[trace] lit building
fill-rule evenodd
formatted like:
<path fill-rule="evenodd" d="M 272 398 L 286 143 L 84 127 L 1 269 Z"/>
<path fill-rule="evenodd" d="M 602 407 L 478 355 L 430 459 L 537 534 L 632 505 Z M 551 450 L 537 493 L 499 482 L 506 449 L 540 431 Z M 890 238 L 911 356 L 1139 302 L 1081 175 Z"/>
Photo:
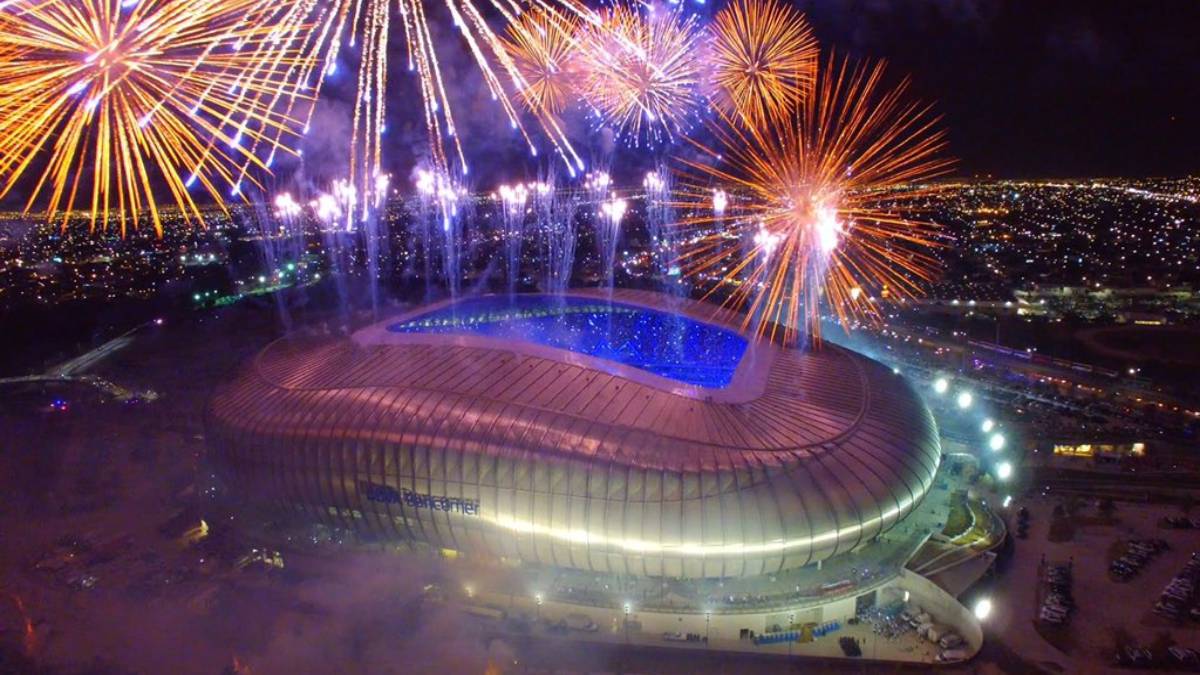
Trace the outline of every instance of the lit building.
<path fill-rule="evenodd" d="M 495 559 L 581 578 L 692 580 L 695 587 L 751 584 L 805 609 L 803 616 L 852 617 L 867 591 L 906 574 L 903 563 L 941 523 L 915 516 L 934 484 L 942 455 L 933 417 L 911 386 L 889 368 L 838 346 L 799 350 L 747 339 L 738 331 L 738 317 L 708 305 L 646 292 L 616 291 L 612 302 L 597 294 L 488 296 L 429 306 L 337 339 L 281 340 L 264 349 L 240 375 L 215 394 L 209 412 L 209 436 L 217 465 L 233 487 L 254 501 L 365 539 L 407 542 L 458 557 Z M 948 595 L 935 601 L 961 609 Z M 908 597 L 909 585 L 888 597 Z M 643 594 L 638 609 L 651 610 Z"/>
<path fill-rule="evenodd" d="M 492 322 L 537 323 L 536 313 L 557 311 L 541 303 L 520 310 L 529 318 L 510 319 L 502 299 L 486 298 L 485 303 L 421 311 L 432 332 L 422 332 L 418 315 L 361 330 L 349 340 L 311 345 L 279 341 L 262 353 L 247 372 L 213 401 L 212 420 L 217 449 L 234 477 L 261 499 L 347 530 L 425 542 L 437 547 L 607 573 L 698 578 L 760 575 L 802 566 L 856 549 L 886 531 L 910 513 L 929 488 L 941 457 L 934 422 L 916 394 L 891 370 L 843 349 L 788 350 L 765 344 L 750 345 L 732 329 L 690 318 L 704 306 L 690 304 L 678 361 L 671 363 L 666 336 L 626 335 L 665 342 L 633 356 L 660 365 L 660 374 L 586 353 L 485 335 Z M 641 328 L 674 320 L 649 306 L 629 304 L 625 325 Z M 582 310 L 580 324 L 594 319 L 595 299 L 571 298 L 562 311 Z M 449 336 L 436 325 L 446 320 L 464 329 Z"/>

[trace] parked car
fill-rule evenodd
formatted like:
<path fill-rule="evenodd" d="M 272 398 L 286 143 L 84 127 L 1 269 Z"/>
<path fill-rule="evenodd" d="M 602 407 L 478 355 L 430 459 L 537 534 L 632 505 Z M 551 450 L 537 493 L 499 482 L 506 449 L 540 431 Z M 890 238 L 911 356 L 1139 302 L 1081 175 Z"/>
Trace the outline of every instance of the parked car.
<path fill-rule="evenodd" d="M 944 649 L 951 649 L 959 647 L 965 643 L 962 637 L 955 633 L 950 633 L 942 638 L 939 642 L 939 646 Z"/>
<path fill-rule="evenodd" d="M 937 657 L 937 661 L 942 662 L 958 661 L 965 660 L 968 656 L 968 652 L 964 649 L 958 648 L 956 649 L 947 649 L 940 651 Z"/>
<path fill-rule="evenodd" d="M 1189 648 L 1177 646 L 1172 646 L 1168 648 L 1168 654 L 1176 663 L 1193 667 L 1200 665 L 1200 654 L 1194 650 Z"/>

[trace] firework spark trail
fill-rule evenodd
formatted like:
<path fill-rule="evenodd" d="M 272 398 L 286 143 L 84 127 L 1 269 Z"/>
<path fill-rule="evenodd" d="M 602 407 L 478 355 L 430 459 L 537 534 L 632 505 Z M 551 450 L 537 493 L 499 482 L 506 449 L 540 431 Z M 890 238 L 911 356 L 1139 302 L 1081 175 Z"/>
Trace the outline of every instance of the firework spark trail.
<path fill-rule="evenodd" d="M 282 42 L 298 41 L 300 46 L 296 53 L 304 54 L 309 52 L 315 32 L 304 21 L 314 10 L 316 0 L 310 0 L 288 7 L 288 12 L 280 20 L 277 28 L 252 56 L 257 65 L 252 77 L 263 71 L 273 72 L 282 67 L 283 51 L 276 48 Z M 308 71 L 316 65 L 316 59 L 307 59 L 300 66 L 293 64 L 288 69 L 284 78 L 267 103 L 267 109 L 274 110 L 283 105 L 283 118 L 291 119 L 297 103 L 300 99 L 297 95 L 307 87 Z M 244 162 L 233 189 L 237 195 L 252 165 L 256 165 L 269 172 L 272 167 L 277 153 L 281 149 L 290 154 L 296 154 L 293 150 L 282 143 L 282 130 L 277 128 L 274 132 L 253 136 L 249 150 L 250 160 Z M 265 142 L 271 148 L 266 160 L 258 160 L 259 146 Z M 243 93 L 248 91 L 238 83 L 234 89 Z M 260 4 L 264 7 L 275 0 L 260 0 Z M 307 109 L 310 116 L 315 107 L 308 104 Z M 239 101 L 230 109 L 238 109 L 243 104 Z M 309 125 L 306 120 L 302 128 L 306 131 Z M 238 74 L 239 80 L 246 76 L 245 72 Z M 215 140 L 210 143 L 210 149 Z"/>
<path fill-rule="evenodd" d="M 619 1 L 604 13 L 599 23 L 582 23 L 579 33 L 580 91 L 603 122 L 634 138 L 671 138 L 686 131 L 701 105 L 699 86 L 702 66 L 698 47 L 702 33 L 694 17 L 686 17 L 677 10 L 640 11 L 637 6 Z"/>
<path fill-rule="evenodd" d="M 507 269 L 510 294 L 515 293 L 520 275 L 522 245 L 524 240 L 524 228 L 526 217 L 526 204 L 530 195 L 530 189 L 523 184 L 516 184 L 515 186 L 503 185 L 498 188 L 496 195 L 501 207 L 502 234 L 507 252 Z"/>
<path fill-rule="evenodd" d="M 569 106 L 576 92 L 578 73 L 576 56 L 579 44 L 575 37 L 581 21 L 573 15 L 564 15 L 535 6 L 508 26 L 504 47 L 516 72 L 517 94 L 524 105 L 539 121 L 554 143 L 556 151 L 565 162 L 570 176 L 577 176 L 576 169 L 583 171 L 584 165 L 567 138 L 559 117 Z"/>
<path fill-rule="evenodd" d="M 645 218 L 650 241 L 650 262 L 657 275 L 665 279 L 670 276 L 670 268 L 677 256 L 673 224 L 675 220 L 675 212 L 672 206 L 672 175 L 666 165 L 661 165 L 654 170 L 647 173 L 642 181 L 645 192 Z"/>
<path fill-rule="evenodd" d="M 599 209 L 601 216 L 596 223 L 597 245 L 600 250 L 602 262 L 601 266 L 606 276 L 606 287 L 611 295 L 614 285 L 617 250 L 620 239 L 621 225 L 628 206 L 627 202 L 613 193 L 610 199 L 601 203 Z"/>
<path fill-rule="evenodd" d="M 550 293 L 561 294 L 569 287 L 574 263 L 577 238 L 575 215 L 579 205 L 579 191 L 560 189 L 550 181 L 544 180 L 535 184 L 534 195 L 534 209 L 544 246 L 545 287 Z"/>
<path fill-rule="evenodd" d="M 245 198 L 243 183 L 260 186 L 251 169 L 270 170 L 279 151 L 290 152 L 291 140 L 308 131 L 316 107 L 296 108 L 297 100 L 319 99 L 326 81 L 335 76 L 343 43 L 361 48 L 352 129 L 350 179 L 364 193 L 381 170 L 385 127 L 391 0 L 201 0 L 185 3 L 162 0 L 83 0 L 81 5 L 26 0 L 6 0 L 0 22 L 0 132 L 0 188 L 7 195 L 43 149 L 51 154 L 34 195 L 49 194 L 49 212 L 72 210 L 79 191 L 92 182 L 92 225 L 115 218 L 124 223 L 149 210 L 158 229 L 162 221 L 149 185 L 161 182 L 189 218 L 199 218 L 199 209 L 187 190 L 198 183 L 222 207 L 227 196 Z M 464 175 L 468 169 L 430 29 L 429 8 L 423 0 L 397 0 L 411 69 L 417 72 L 435 171 L 448 175 L 453 161 Z M 539 152 L 507 91 L 525 92 L 531 85 L 473 0 L 444 0 L 444 8 L 478 67 L 489 90 L 535 156 Z M 523 20 L 522 14 L 537 11 L 564 37 L 580 22 L 596 22 L 596 14 L 574 0 L 539 0 L 526 9 L 512 0 L 490 0 L 506 25 Z M 572 175 L 584 167 L 555 114 L 535 102 L 529 108 Z M 356 217 L 366 218 L 369 204 L 363 200 Z"/>
<path fill-rule="evenodd" d="M 328 30 L 324 31 L 318 47 L 327 77 L 335 71 L 343 36 L 349 36 L 351 46 L 361 43 L 363 48 L 358 77 L 351 149 L 353 156 L 352 179 L 359 184 L 380 170 L 386 105 L 389 0 L 332 0 L 337 4 Z M 467 174 L 469 169 L 439 62 L 438 49 L 430 29 L 430 7 L 422 0 L 397 0 L 410 70 L 417 76 L 434 172 L 448 175 L 456 161 L 458 173 Z M 492 98 L 497 101 L 514 131 L 518 132 L 535 157 L 539 151 L 508 91 L 525 92 L 530 86 L 507 48 L 508 44 L 494 32 L 473 0 L 444 0 L 441 4 L 474 61 Z M 553 112 L 535 102 L 530 107 L 553 148 L 572 174 L 584 166 Z M 567 28 L 565 16 L 593 17 L 592 12 L 573 0 L 556 0 L 538 3 L 531 8 L 544 14 L 553 11 L 554 23 L 561 32 Z M 522 9 L 517 3 L 492 0 L 489 4 L 509 26 L 522 21 Z"/>
<path fill-rule="evenodd" d="M 188 3 L 148 0 L 132 5 L 118 0 L 86 0 L 64 3 L 12 0 L 0 14 L 0 197 L 9 194 L 45 150 L 45 164 L 26 201 L 27 212 L 48 192 L 47 214 L 61 213 L 64 227 L 86 183 L 91 183 L 90 227 L 116 219 L 124 226 L 148 211 L 158 232 L 163 226 L 153 184 L 163 183 L 187 221 L 204 219 L 188 188 L 198 180 L 220 205 L 224 202 L 217 183 L 236 186 L 245 164 L 264 165 L 241 141 L 295 137 L 295 121 L 277 109 L 278 95 L 297 96 L 291 70 L 306 63 L 293 39 L 282 39 L 274 25 L 288 12 L 262 0 L 200 0 Z"/>
<path fill-rule="evenodd" d="M 556 14 L 535 8 L 520 15 L 506 30 L 505 48 L 521 77 L 523 86 L 517 93 L 526 108 L 538 115 L 540 111 L 556 116 L 564 112 L 570 105 L 577 78 L 576 60 L 577 42 L 573 36 L 579 31 L 579 21 L 572 18 L 560 19 Z"/>
<path fill-rule="evenodd" d="M 461 284 L 461 269 L 463 234 L 462 230 L 472 201 L 464 188 L 446 174 L 421 169 L 416 172 L 415 181 L 418 197 L 418 214 L 422 220 L 421 227 L 425 257 L 427 288 L 432 289 L 433 259 L 431 252 L 435 247 L 435 240 L 442 245 L 439 255 L 441 264 L 440 272 L 451 297 L 457 297 Z"/>
<path fill-rule="evenodd" d="M 820 304 L 826 304 L 844 325 L 852 319 L 878 319 L 876 296 L 902 300 L 916 295 L 937 269 L 929 250 L 939 242 L 937 227 L 901 214 L 926 192 L 905 186 L 945 174 L 953 163 L 941 156 L 946 140 L 928 106 L 906 101 L 907 80 L 892 89 L 883 85 L 884 64 L 857 65 L 832 57 L 794 117 L 749 126 L 726 117 L 713 127 L 717 147 L 700 146 L 710 161 L 684 160 L 690 169 L 675 205 L 692 213 L 683 223 L 690 236 L 681 260 L 691 276 L 710 285 L 709 293 L 727 294 L 726 303 L 747 308 L 746 321 L 771 338 L 792 342 L 802 333 L 819 339 Z M 727 214 L 717 214 L 713 208 L 713 181 L 728 187 Z M 746 238 L 752 242 L 748 254 L 737 244 Z"/>
<path fill-rule="evenodd" d="M 776 0 L 733 0 L 716 15 L 708 28 L 711 38 L 705 60 L 708 97 L 725 116 L 743 120 L 750 125 L 763 124 L 769 116 L 784 117 L 793 113 L 814 80 L 818 57 L 817 42 L 802 13 Z"/>

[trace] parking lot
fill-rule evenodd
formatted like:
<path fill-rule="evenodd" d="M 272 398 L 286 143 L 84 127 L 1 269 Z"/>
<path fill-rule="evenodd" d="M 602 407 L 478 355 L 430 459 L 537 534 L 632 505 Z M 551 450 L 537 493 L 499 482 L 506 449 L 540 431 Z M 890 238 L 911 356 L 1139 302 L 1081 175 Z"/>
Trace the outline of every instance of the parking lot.
<path fill-rule="evenodd" d="M 986 628 L 987 638 L 1052 672 L 1103 672 L 1124 670 L 1134 664 L 1119 667 L 1116 656 L 1127 647 L 1149 650 L 1151 664 L 1165 667 L 1172 662 L 1168 647 L 1200 648 L 1200 623 L 1187 617 L 1188 603 L 1177 621 L 1154 610 L 1167 588 L 1179 596 L 1186 585 L 1174 580 L 1185 571 L 1194 551 L 1200 551 L 1200 530 L 1167 529 L 1158 524 L 1163 516 L 1180 514 L 1178 507 L 1117 502 L 1113 524 L 1098 524 L 1096 502 L 1083 503 L 1077 511 L 1070 541 L 1049 541 L 1048 534 L 1057 498 L 1051 495 L 1014 502 L 1007 519 L 1015 532 L 1019 505 L 1029 508 L 1028 537 L 1016 540 L 1016 551 L 996 590 L 997 609 Z M 1112 562 L 1121 559 L 1141 565 L 1123 581 L 1112 571 Z M 1152 540 L 1162 540 L 1167 548 L 1154 554 L 1148 551 Z M 1043 616 L 1063 619 L 1059 621 L 1043 621 Z M 1180 603 L 1194 602 L 1189 594 Z M 1060 570 L 1065 567 L 1070 570 L 1066 578 Z"/>

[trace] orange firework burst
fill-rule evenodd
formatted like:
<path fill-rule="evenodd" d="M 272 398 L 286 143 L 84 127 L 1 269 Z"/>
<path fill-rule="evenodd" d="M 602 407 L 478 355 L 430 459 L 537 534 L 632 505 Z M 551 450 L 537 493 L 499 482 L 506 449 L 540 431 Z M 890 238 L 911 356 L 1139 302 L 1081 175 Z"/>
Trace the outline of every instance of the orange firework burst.
<path fill-rule="evenodd" d="M 518 93 L 527 108 L 535 113 L 560 114 L 570 105 L 576 71 L 574 59 L 576 50 L 574 35 L 580 22 L 572 15 L 561 16 L 548 10 L 535 7 L 524 13 L 514 22 L 508 25 L 505 47 L 524 83 Z"/>
<path fill-rule="evenodd" d="M 617 2 L 605 13 L 599 23 L 586 24 L 580 32 L 580 84 L 583 95 L 606 123 L 637 136 L 645 131 L 652 135 L 681 133 L 700 104 L 699 85 L 701 62 L 698 46 L 700 32 L 694 19 L 684 17 L 681 12 L 653 8 L 644 12 L 625 2 Z"/>
<path fill-rule="evenodd" d="M 803 14 L 774 0 L 733 0 L 715 16 L 710 28 L 712 36 L 708 57 L 708 85 L 711 100 L 726 116 L 743 119 L 750 125 L 762 124 L 768 116 L 783 117 L 794 111 L 814 79 L 818 53 L 817 42 Z"/>
<path fill-rule="evenodd" d="M 197 182 L 221 205 L 227 191 L 238 196 L 243 180 L 254 182 L 250 168 L 266 169 L 295 126 L 289 114 L 301 85 L 295 70 L 306 62 L 299 55 L 302 23 L 291 18 L 293 10 L 265 0 L 140 0 L 79 0 L 71 2 L 8 0 L 0 13 L 0 197 L 9 194 L 33 165 L 44 165 L 39 178 L 31 183 L 26 210 L 48 193 L 47 213 L 62 212 L 63 225 L 85 191 L 93 228 L 115 217 L 123 227 L 148 212 L 158 232 L 162 227 L 156 191 L 168 191 L 186 219 L 204 220 L 188 189 Z"/>
<path fill-rule="evenodd" d="M 709 292 L 726 294 L 726 302 L 747 309 L 746 323 L 757 322 L 758 331 L 791 343 L 804 332 L 818 339 L 820 305 L 825 303 L 845 325 L 851 318 L 878 318 L 877 298 L 912 298 L 938 269 L 928 250 L 938 242 L 935 225 L 909 218 L 901 211 L 924 191 L 911 185 L 946 173 L 953 162 L 941 156 L 946 140 L 928 106 L 906 102 L 907 79 L 893 89 L 882 84 L 884 64 L 854 66 L 832 58 L 795 115 L 785 120 L 769 118 L 757 125 L 745 125 L 725 117 L 714 128 L 718 148 L 702 147 L 713 163 L 684 160 L 693 173 L 685 180 L 679 204 L 697 214 L 685 222 L 696 229 L 682 258 L 691 276 L 714 284 Z M 713 192 L 714 181 L 729 191 Z"/>

